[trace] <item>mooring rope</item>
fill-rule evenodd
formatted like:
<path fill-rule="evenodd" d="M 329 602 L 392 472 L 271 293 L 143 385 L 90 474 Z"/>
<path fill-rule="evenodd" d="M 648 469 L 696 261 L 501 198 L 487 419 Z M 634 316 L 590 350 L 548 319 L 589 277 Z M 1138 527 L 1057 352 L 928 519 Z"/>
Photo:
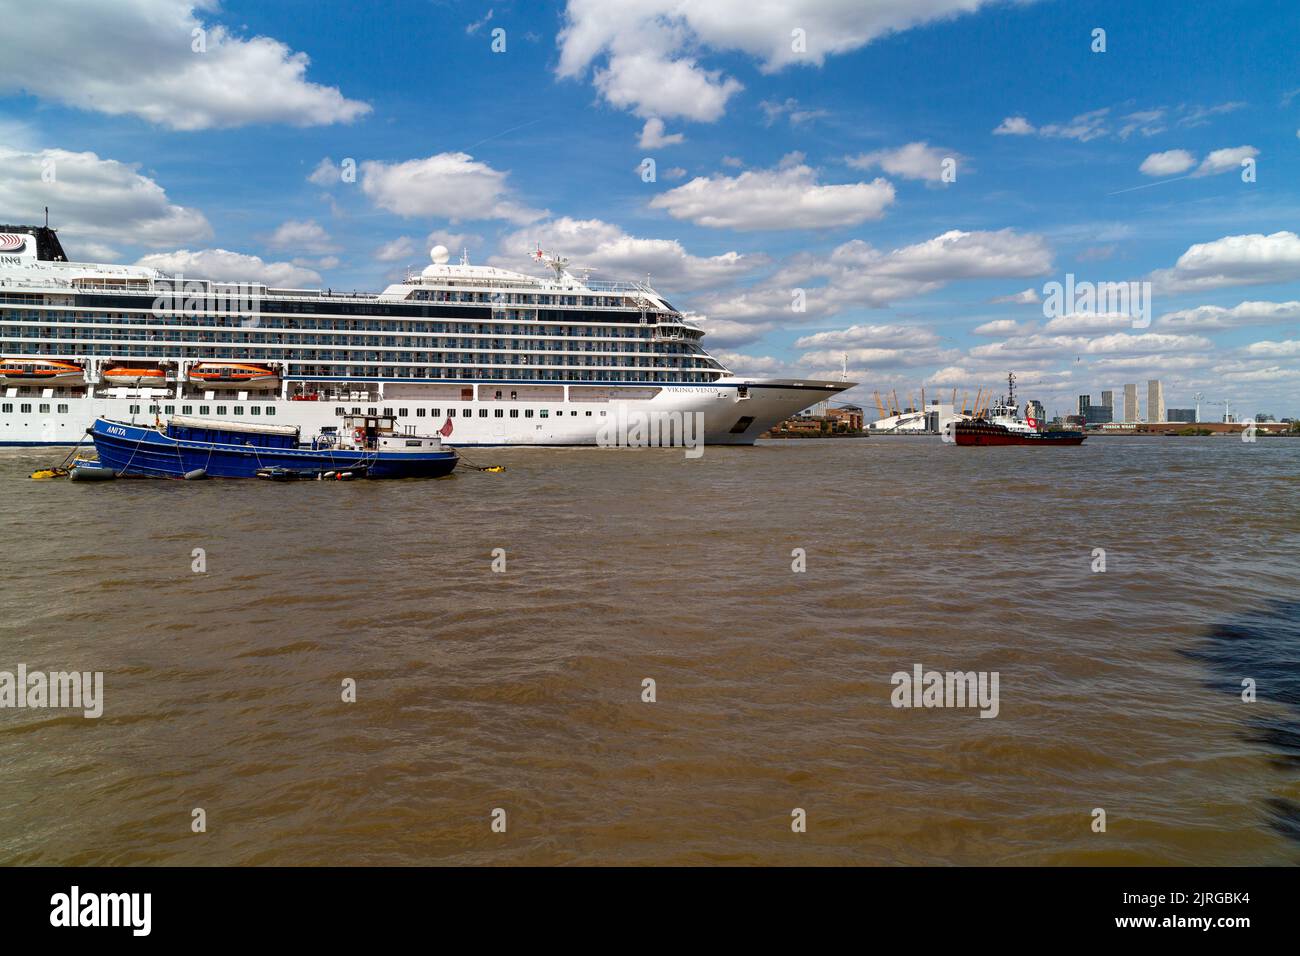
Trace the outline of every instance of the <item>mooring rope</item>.
<path fill-rule="evenodd" d="M 125 475 L 139 450 L 140 446 L 144 443 L 142 438 L 136 440 L 136 444 L 132 453 L 125 466 L 121 469 L 121 473 Z"/>

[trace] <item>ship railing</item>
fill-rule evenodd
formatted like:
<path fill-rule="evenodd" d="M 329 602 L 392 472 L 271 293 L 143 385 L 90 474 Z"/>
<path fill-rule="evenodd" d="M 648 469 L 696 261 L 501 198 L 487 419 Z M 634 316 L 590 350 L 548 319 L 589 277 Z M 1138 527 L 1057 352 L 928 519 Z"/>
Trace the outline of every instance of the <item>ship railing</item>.
<path fill-rule="evenodd" d="M 547 280 L 536 278 L 530 280 L 504 277 L 437 275 L 426 276 L 422 273 L 407 269 L 403 284 L 422 286 L 444 284 L 456 287 L 536 288 Z"/>
<path fill-rule="evenodd" d="M 621 292 L 630 293 L 657 294 L 651 286 L 647 283 L 635 281 L 615 280 L 589 280 L 583 285 L 592 291 L 607 292 Z"/>
<path fill-rule="evenodd" d="M 172 294 L 172 288 L 153 285 L 146 287 L 136 285 L 125 286 L 117 282 L 107 281 L 52 279 L 29 279 L 0 280 L 0 289 L 3 293 L 16 292 L 29 288 L 38 289 L 56 289 L 66 291 L 108 291 L 154 298 L 161 292 Z M 321 300 L 363 301 L 372 302 L 381 299 L 381 293 L 319 291 L 317 295 L 294 295 L 270 290 L 258 293 L 260 298 L 289 301 L 317 302 Z M 225 287 L 232 284 L 221 283 L 217 287 Z M 172 280 L 151 280 L 157 282 L 169 282 Z"/>
<path fill-rule="evenodd" d="M 567 272 L 563 280 L 557 280 L 552 277 L 529 277 L 525 279 L 505 277 L 438 275 L 430 276 L 408 269 L 403 284 L 421 286 L 434 286 L 443 285 L 460 288 L 542 289 L 548 291 L 568 291 L 580 294 L 584 291 L 657 294 L 649 282 L 630 280 L 581 279 Z"/>
<path fill-rule="evenodd" d="M 25 288 L 54 288 L 64 290 L 73 289 L 72 281 L 65 279 L 41 279 L 16 278 L 0 280 L 0 288 L 8 290 L 19 290 Z"/>
<path fill-rule="evenodd" d="M 109 291 L 121 294 L 132 294 L 155 299 L 160 292 L 170 293 L 170 288 L 126 286 L 111 282 L 107 283 L 51 279 L 25 280 L 0 282 L 0 300 L 13 305 L 2 297 L 7 293 L 20 294 L 23 289 L 53 289 L 72 292 L 83 291 Z M 258 293 L 258 298 L 277 301 L 319 302 L 328 301 L 374 303 L 384 298 L 384 293 L 344 292 L 321 290 L 317 295 L 293 295 L 271 290 Z M 591 283 L 570 289 L 546 290 L 550 292 L 565 292 L 579 297 L 586 293 L 600 293 L 657 294 L 648 286 L 638 283 L 609 281 Z M 542 307 L 539 303 L 505 301 L 497 303 L 490 300 L 474 301 L 467 304 L 499 305 L 504 308 L 533 308 Z M 625 302 L 612 305 L 582 305 L 584 309 L 606 310 L 611 312 L 626 311 L 628 307 Z M 463 299 L 428 300 L 432 303 L 465 304 Z M 536 286 L 520 285 L 511 288 L 536 290 Z M 418 301 L 410 299 L 392 299 L 396 302 Z M 482 288 L 495 287 L 489 284 Z"/>
<path fill-rule="evenodd" d="M 571 306 L 509 300 L 495 301 L 491 299 L 483 300 L 464 300 L 448 298 L 440 299 L 409 299 L 395 300 L 411 303 L 449 304 L 453 305 L 466 304 L 490 307 L 494 313 L 508 310 L 533 311 L 540 309 L 550 309 L 579 308 L 585 311 L 596 311 L 625 312 L 629 310 L 629 305 L 621 302 L 612 305 L 590 304 Z M 566 290 L 580 299 L 586 292 L 596 290 Z M 517 319 L 512 319 L 507 321 L 537 321 L 535 316 L 522 316 Z"/>

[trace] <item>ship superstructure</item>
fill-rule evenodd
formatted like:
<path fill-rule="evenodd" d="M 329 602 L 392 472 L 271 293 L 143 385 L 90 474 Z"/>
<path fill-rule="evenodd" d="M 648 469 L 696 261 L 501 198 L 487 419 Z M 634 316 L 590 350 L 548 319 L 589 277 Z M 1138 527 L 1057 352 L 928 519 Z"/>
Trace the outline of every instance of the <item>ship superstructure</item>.
<path fill-rule="evenodd" d="M 349 415 L 388 415 L 423 430 L 435 425 L 451 444 L 592 444 L 617 404 L 650 414 L 703 413 L 705 443 L 748 444 L 779 421 L 852 386 L 849 382 L 754 379 L 735 376 L 704 349 L 698 328 L 647 282 L 600 281 L 574 275 L 563 258 L 536 251 L 533 258 L 549 267 L 548 277 L 450 260 L 446 249 L 435 246 L 429 266 L 376 294 L 341 293 L 174 276 L 141 266 L 68 262 L 54 229 L 0 225 L 0 445 L 74 444 L 97 417 L 146 422 L 172 414 L 272 420 L 314 432 Z"/>

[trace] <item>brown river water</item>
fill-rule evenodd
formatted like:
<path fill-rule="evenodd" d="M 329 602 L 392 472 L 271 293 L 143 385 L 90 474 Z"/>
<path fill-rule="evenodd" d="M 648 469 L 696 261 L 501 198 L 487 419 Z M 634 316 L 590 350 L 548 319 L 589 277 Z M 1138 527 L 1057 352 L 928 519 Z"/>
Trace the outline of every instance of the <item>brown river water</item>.
<path fill-rule="evenodd" d="M 59 450 L 0 450 L 5 539 L 0 555 L 0 671 L 103 671 L 103 716 L 87 720 L 80 711 L 0 708 L 0 864 L 1295 864 L 1300 852 L 1300 440 L 1094 438 L 1078 449 L 959 449 L 928 438 L 773 442 L 685 458 L 679 449 L 471 449 L 474 461 L 507 465 L 504 475 L 462 470 L 442 481 L 319 483 L 132 481 L 93 484 L 27 480 L 29 471 L 62 458 Z M 891 674 L 924 670 L 998 672 L 999 710 L 991 720 L 970 708 L 894 708 Z M 794 809 L 806 812 L 806 833 L 791 829 Z M 1257 701 L 1241 700 L 1245 678 L 1256 682 Z M 797 548 L 806 550 L 806 572 L 791 571 Z M 654 679 L 656 701 L 643 702 L 643 679 Z M 194 809 L 203 808 L 206 832 L 192 832 Z M 356 681 L 356 702 L 342 700 L 346 679 Z"/>

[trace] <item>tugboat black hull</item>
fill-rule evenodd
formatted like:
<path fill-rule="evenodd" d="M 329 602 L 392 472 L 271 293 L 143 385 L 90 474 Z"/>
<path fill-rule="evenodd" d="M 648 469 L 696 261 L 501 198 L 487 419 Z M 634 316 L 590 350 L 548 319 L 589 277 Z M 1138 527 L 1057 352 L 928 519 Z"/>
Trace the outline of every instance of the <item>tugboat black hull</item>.
<path fill-rule="evenodd" d="M 954 432 L 955 444 L 966 446 L 1048 445 L 1057 446 L 1074 446 L 1081 445 L 1085 439 L 1083 432 L 1072 431 L 1024 432 L 1013 431 L 1001 425 L 985 422 L 960 422 L 955 425 Z"/>

